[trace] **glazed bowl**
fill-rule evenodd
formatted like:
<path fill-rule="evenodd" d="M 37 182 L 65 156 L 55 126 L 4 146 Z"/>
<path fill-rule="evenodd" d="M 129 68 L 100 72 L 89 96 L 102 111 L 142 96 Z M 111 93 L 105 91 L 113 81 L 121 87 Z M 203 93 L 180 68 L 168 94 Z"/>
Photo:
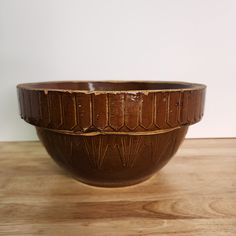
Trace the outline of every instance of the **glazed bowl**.
<path fill-rule="evenodd" d="M 52 158 L 62 167 L 71 173 L 74 177 L 82 182 L 96 186 L 111 187 L 126 186 L 142 182 L 150 177 L 166 164 L 178 149 L 186 134 L 189 126 L 199 121 L 203 115 L 206 85 L 181 82 L 156 82 L 106 81 L 102 82 L 84 81 L 62 81 L 60 82 L 47 82 L 19 84 L 17 88 L 21 118 L 35 126 L 39 138 Z"/>

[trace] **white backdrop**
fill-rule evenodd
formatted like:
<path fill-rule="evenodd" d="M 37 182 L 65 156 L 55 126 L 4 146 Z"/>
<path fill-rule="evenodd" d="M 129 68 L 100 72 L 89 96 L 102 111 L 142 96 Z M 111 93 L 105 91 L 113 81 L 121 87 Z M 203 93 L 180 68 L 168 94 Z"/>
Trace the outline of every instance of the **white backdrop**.
<path fill-rule="evenodd" d="M 203 120 L 189 129 L 188 137 L 236 137 L 236 103 L 236 1 L 232 0 L 159 0 L 115 0 L 86 0 L 82 1 L 76 0 L 0 0 L 0 78 L 1 82 L 0 103 L 0 140 L 29 140 L 36 139 L 34 128 L 19 118 L 15 87 L 17 83 L 25 82 L 55 80 L 102 80 L 106 79 L 139 80 L 174 80 L 204 83 L 208 86 L 205 115 Z"/>

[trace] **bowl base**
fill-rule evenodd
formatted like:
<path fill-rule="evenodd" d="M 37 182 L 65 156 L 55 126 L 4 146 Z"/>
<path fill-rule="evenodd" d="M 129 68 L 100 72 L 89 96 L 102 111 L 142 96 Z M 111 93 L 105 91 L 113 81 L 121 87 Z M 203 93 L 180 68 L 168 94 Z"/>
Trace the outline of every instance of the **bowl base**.
<path fill-rule="evenodd" d="M 93 187 L 97 187 L 102 188 L 100 187 L 107 188 L 112 188 L 129 187 L 134 186 L 138 184 L 140 184 L 146 181 L 147 181 L 152 178 L 154 174 L 153 175 L 147 176 L 140 179 L 130 180 L 119 182 L 118 183 L 116 182 L 110 183 L 112 182 L 102 182 L 98 181 L 98 182 L 87 180 L 89 179 L 83 179 L 72 175 L 73 178 L 78 181 L 86 185 L 93 186 Z"/>

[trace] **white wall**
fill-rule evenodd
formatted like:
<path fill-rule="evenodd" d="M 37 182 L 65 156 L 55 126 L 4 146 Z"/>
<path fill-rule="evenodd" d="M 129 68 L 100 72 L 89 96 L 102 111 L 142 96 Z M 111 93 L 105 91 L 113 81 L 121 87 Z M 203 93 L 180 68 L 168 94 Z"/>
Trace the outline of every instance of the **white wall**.
<path fill-rule="evenodd" d="M 76 0 L 0 0 L 0 78 L 1 82 L 0 103 L 0 140 L 30 140 L 36 138 L 34 128 L 23 121 L 19 117 L 18 112 L 15 85 L 22 82 L 57 80 L 100 80 L 107 79 L 140 80 L 177 80 L 204 83 L 208 85 L 205 116 L 201 123 L 195 125 L 190 129 L 188 137 L 229 137 L 236 136 L 236 103 L 236 1 L 232 0 L 159 0 L 115 0 L 86 0 L 82 1 Z"/>

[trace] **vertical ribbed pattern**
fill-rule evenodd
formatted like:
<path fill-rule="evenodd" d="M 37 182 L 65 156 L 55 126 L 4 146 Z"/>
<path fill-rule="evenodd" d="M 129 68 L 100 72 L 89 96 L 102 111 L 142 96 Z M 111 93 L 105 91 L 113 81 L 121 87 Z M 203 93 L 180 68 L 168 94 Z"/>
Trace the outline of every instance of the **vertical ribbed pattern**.
<path fill-rule="evenodd" d="M 18 88 L 19 104 L 21 117 L 30 123 L 41 127 L 62 130 L 86 132 L 95 131 L 104 131 L 108 132 L 117 131 L 129 132 L 144 131 L 153 131 L 163 129 L 175 128 L 184 125 L 189 125 L 197 122 L 202 118 L 204 107 L 205 89 L 178 91 L 165 91 L 145 93 L 129 93 L 127 92 L 114 94 L 112 93 L 94 94 L 61 92 L 57 91 L 48 91 L 47 93 L 43 91 L 29 90 Z"/>
<path fill-rule="evenodd" d="M 144 128 L 144 129 L 148 129 L 150 127 L 154 124 L 155 114 L 155 94 L 153 93 L 151 93 L 147 95 L 141 95 L 142 97 L 140 107 L 140 126 Z"/>
<path fill-rule="evenodd" d="M 93 125 L 98 129 L 104 129 L 108 124 L 108 103 L 107 94 L 95 95 L 93 93 L 92 98 L 92 108 L 93 110 L 92 115 Z"/>
<path fill-rule="evenodd" d="M 108 122 L 110 127 L 116 131 L 117 131 L 120 129 L 124 126 L 124 99 L 125 95 L 123 94 L 108 94 L 108 108 L 109 122 Z"/>
<path fill-rule="evenodd" d="M 155 107 L 156 105 L 155 110 L 156 114 L 155 115 L 155 125 L 160 129 L 170 128 L 167 122 L 168 115 L 169 109 L 169 102 L 170 98 L 169 96 L 169 92 L 163 92 L 159 93 L 156 93 L 155 96 Z"/>
<path fill-rule="evenodd" d="M 140 99 L 140 95 L 138 94 L 125 94 L 125 103 L 124 114 L 125 126 L 130 130 L 135 130 L 135 128 L 137 128 L 139 124 L 139 110 L 141 101 Z"/>
<path fill-rule="evenodd" d="M 68 93 L 66 93 L 62 95 L 62 105 L 63 103 L 62 110 L 62 117 L 64 129 L 69 130 L 73 130 L 73 129 L 77 124 L 77 113 L 76 115 L 77 109 L 75 101 L 75 96 Z"/>
<path fill-rule="evenodd" d="M 91 96 L 93 95 L 82 94 L 84 93 L 77 93 L 79 94 L 75 94 L 76 100 L 76 107 L 77 113 L 76 111 L 77 119 L 77 130 L 85 130 L 92 126 L 92 103 Z"/>
<path fill-rule="evenodd" d="M 49 99 L 48 99 L 46 94 L 42 93 L 38 93 L 40 98 L 39 101 L 40 99 L 40 112 L 41 116 L 40 117 L 36 117 L 35 119 L 39 118 L 39 123 L 40 125 L 38 126 L 45 127 L 49 127 L 50 121 L 50 111 L 48 103 L 49 103 Z"/>

